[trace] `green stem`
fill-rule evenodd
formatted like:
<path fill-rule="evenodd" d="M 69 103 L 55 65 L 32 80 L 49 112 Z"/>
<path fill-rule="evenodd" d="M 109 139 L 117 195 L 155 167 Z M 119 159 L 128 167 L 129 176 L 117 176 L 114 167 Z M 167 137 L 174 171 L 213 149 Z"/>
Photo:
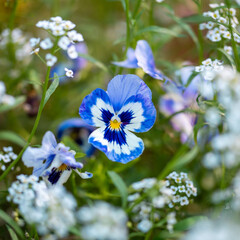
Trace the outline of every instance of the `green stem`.
<path fill-rule="evenodd" d="M 202 30 L 198 29 L 198 33 L 199 47 L 199 63 L 201 66 L 203 59 L 204 61 L 204 50 L 203 52 L 204 41 L 203 37 Z M 198 12 L 201 16 L 202 12 L 202 7 L 203 9 L 202 1 L 200 1 L 198 7 Z"/>
<path fill-rule="evenodd" d="M 44 85 L 43 90 L 42 97 L 39 108 L 37 116 L 32 130 L 26 144 L 19 154 L 17 158 L 12 162 L 0 177 L 0 181 L 4 179 L 12 168 L 18 163 L 22 156 L 24 152 L 30 144 L 31 141 L 37 129 L 41 116 L 44 106 L 44 102 L 46 94 L 48 87 L 49 78 L 51 67 L 48 67 Z"/>
<path fill-rule="evenodd" d="M 136 17 L 141 4 L 141 1 L 143 0 L 137 0 L 137 3 L 136 3 L 133 15 L 133 19 L 137 18 Z"/>
<path fill-rule="evenodd" d="M 224 163 L 222 163 L 222 171 L 221 184 L 221 189 L 224 189 L 225 187 L 225 172 L 226 172 Z"/>
<path fill-rule="evenodd" d="M 153 19 L 153 12 L 155 0 L 150 0 L 150 4 L 149 15 L 149 25 L 153 25 L 154 20 Z"/>
<path fill-rule="evenodd" d="M 240 72 L 240 61 L 239 57 L 236 43 L 234 39 L 233 32 L 233 30 L 231 22 L 231 16 L 229 10 L 231 6 L 230 2 L 229 0 L 225 0 L 225 4 L 227 5 L 228 11 L 229 28 L 229 30 L 231 34 L 231 41 L 234 55 L 236 66 L 237 71 Z"/>
<path fill-rule="evenodd" d="M 129 4 L 129 0 L 125 0 L 126 10 L 125 8 L 126 18 L 126 50 L 124 51 L 128 52 L 127 51 L 130 46 L 130 19 Z"/>

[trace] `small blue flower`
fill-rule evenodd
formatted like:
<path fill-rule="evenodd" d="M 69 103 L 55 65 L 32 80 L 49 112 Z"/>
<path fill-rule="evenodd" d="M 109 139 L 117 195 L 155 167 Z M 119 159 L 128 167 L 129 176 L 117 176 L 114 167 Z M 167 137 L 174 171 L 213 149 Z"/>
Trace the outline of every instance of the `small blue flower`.
<path fill-rule="evenodd" d="M 75 142 L 79 145 L 85 154 L 89 157 L 94 154 L 95 150 L 96 149 L 92 146 L 93 145 L 88 143 L 88 138 L 91 133 L 95 130 L 95 128 L 89 125 L 79 118 L 72 118 L 74 119 L 69 119 L 61 123 L 57 131 L 57 138 L 60 139 L 66 135 L 67 135 L 73 138 Z"/>
<path fill-rule="evenodd" d="M 172 81 L 169 79 L 161 73 L 161 71 L 156 68 L 153 54 L 151 48 L 147 42 L 148 41 L 143 40 L 139 40 L 137 43 L 136 49 L 129 48 L 127 52 L 127 59 L 121 62 L 113 62 L 113 64 L 121 67 L 130 68 L 142 68 L 144 72 L 151 76 L 153 78 L 161 80 L 165 80 Z"/>
<path fill-rule="evenodd" d="M 42 142 L 42 146 L 39 148 L 28 147 L 24 153 L 22 157 L 24 164 L 28 167 L 33 167 L 33 175 L 37 176 L 37 177 L 41 176 L 48 180 L 52 184 L 62 184 L 66 182 L 71 174 L 72 170 L 75 170 L 79 175 L 84 174 L 77 171 L 77 169 L 83 168 L 83 164 L 76 161 L 74 156 L 76 152 L 70 151 L 68 147 L 61 143 L 57 144 L 55 137 L 52 132 L 49 131 L 45 133 Z M 83 177 L 85 178 L 86 173 Z M 88 175 L 91 177 L 91 174 Z"/>
<path fill-rule="evenodd" d="M 65 68 L 71 69 L 73 71 L 73 75 L 76 76 L 80 71 L 82 69 L 86 66 L 87 62 L 87 60 L 81 57 L 74 59 L 69 58 L 67 54 L 64 54 L 65 58 L 65 60 L 54 65 L 50 73 L 50 78 L 53 78 L 55 73 L 59 76 L 60 82 L 61 83 L 63 83 L 70 80 L 69 79 L 66 75 L 65 77 Z M 85 43 L 79 43 L 74 45 L 76 49 L 77 52 L 83 54 L 87 54 L 87 47 Z"/>
<path fill-rule="evenodd" d="M 91 125 L 99 128 L 92 133 L 89 137 L 89 143 L 91 143 L 97 148 L 105 153 L 110 160 L 123 163 L 126 163 L 140 156 L 144 149 L 144 145 L 142 140 L 134 135 L 132 132 L 147 132 L 153 125 L 156 118 L 156 110 L 152 102 L 152 96 L 151 91 L 145 83 L 140 78 L 135 75 L 118 75 L 112 79 L 108 85 L 107 92 L 99 88 L 95 90 L 90 94 L 84 98 L 79 110 L 80 115 L 84 121 Z"/>

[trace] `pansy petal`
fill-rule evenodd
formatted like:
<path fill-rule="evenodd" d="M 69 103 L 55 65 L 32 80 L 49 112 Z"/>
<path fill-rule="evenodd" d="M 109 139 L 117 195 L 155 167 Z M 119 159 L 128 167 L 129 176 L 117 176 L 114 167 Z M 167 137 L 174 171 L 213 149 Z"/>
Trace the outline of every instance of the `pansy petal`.
<path fill-rule="evenodd" d="M 79 172 L 76 168 L 75 172 L 83 179 L 87 179 L 92 178 L 93 174 L 89 172 Z"/>
<path fill-rule="evenodd" d="M 82 168 L 83 166 L 83 164 L 79 162 L 76 161 L 74 157 L 74 154 L 70 152 L 66 152 L 68 153 L 60 154 L 59 153 L 59 158 L 61 162 L 72 168 Z"/>
<path fill-rule="evenodd" d="M 121 119 L 122 125 L 125 129 L 136 132 L 145 132 L 149 130 L 153 125 L 155 121 L 156 117 L 156 110 L 153 104 L 151 99 L 143 95 L 139 94 L 138 95 L 130 97 L 125 103 L 123 107 L 121 109 L 118 114 L 119 118 Z"/>
<path fill-rule="evenodd" d="M 144 149 L 144 145 L 142 140 L 134 135 L 134 134 L 127 130 L 121 131 L 114 131 L 111 136 L 109 133 L 106 137 L 106 128 L 102 127 L 93 132 L 90 136 L 89 138 L 89 142 L 93 144 L 95 147 L 104 152 L 109 159 L 116 162 L 126 163 L 140 156 L 142 153 Z"/>
<path fill-rule="evenodd" d="M 105 126 L 106 122 L 110 122 L 109 121 L 114 114 L 114 111 L 109 98 L 108 94 L 103 90 L 98 88 L 84 98 L 81 105 L 79 109 L 79 113 L 83 120 L 89 124 L 98 127 Z"/>
<path fill-rule="evenodd" d="M 154 57 L 151 49 L 147 41 L 143 40 L 139 40 L 137 43 L 136 49 L 135 51 L 135 55 L 138 61 L 138 66 L 142 68 L 145 73 L 156 79 L 163 80 L 163 79 L 167 79 L 161 72 L 160 70 L 156 69 L 155 64 Z"/>
<path fill-rule="evenodd" d="M 119 62 L 111 62 L 115 65 L 120 67 L 129 68 L 138 68 L 137 60 L 135 54 L 135 50 L 131 48 L 130 47 L 127 51 L 127 59 L 123 61 Z"/>
<path fill-rule="evenodd" d="M 47 165 L 43 164 L 43 161 L 47 159 L 49 157 L 48 152 L 47 152 L 42 148 L 36 148 L 28 147 L 24 153 L 23 154 L 22 159 L 25 166 L 29 167 L 33 167 L 36 172 L 34 175 L 39 176 L 41 175 L 42 171 L 43 170 L 45 169 Z"/>
<path fill-rule="evenodd" d="M 42 142 L 42 147 L 45 151 L 50 153 L 50 152 L 54 151 L 54 150 L 57 146 L 57 142 L 54 135 L 51 131 L 47 131 L 44 136 Z"/>
<path fill-rule="evenodd" d="M 128 98 L 134 95 L 141 94 L 147 97 L 152 98 L 152 94 L 150 89 L 149 88 L 144 82 L 144 81 L 137 76 L 135 75 L 129 74 L 127 75 L 118 75 L 113 78 L 109 83 L 108 85 L 107 92 L 108 94 L 115 111 L 118 112 L 121 108 L 122 106 Z"/>

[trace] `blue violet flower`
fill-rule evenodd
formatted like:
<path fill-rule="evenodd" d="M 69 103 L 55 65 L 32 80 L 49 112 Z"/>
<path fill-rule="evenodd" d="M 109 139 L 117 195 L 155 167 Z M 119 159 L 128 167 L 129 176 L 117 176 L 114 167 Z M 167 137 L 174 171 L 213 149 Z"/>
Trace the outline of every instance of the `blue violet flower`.
<path fill-rule="evenodd" d="M 129 74 L 130 75 L 119 75 L 113 78 L 108 85 L 107 92 L 99 88 L 95 90 L 90 94 L 84 98 L 79 110 L 79 114 L 84 121 L 90 125 L 98 127 L 89 137 L 88 141 L 94 146 L 105 153 L 110 160 L 123 163 L 126 163 L 140 156 L 144 149 L 144 145 L 143 141 L 131 132 L 147 132 L 153 125 L 156 118 L 156 110 L 152 102 L 152 95 L 151 91 L 145 83 L 138 76 Z"/>
<path fill-rule="evenodd" d="M 161 80 L 165 80 L 172 81 L 169 79 L 161 73 L 161 71 L 156 68 L 153 54 L 151 48 L 146 40 L 139 40 L 137 43 L 136 49 L 129 48 L 127 52 L 127 59 L 121 62 L 113 62 L 114 65 L 126 68 L 142 68 L 144 72 L 151 76 L 153 78 Z"/>
<path fill-rule="evenodd" d="M 24 153 L 22 157 L 24 164 L 28 167 L 33 167 L 33 175 L 40 177 L 40 176 L 52 184 L 62 184 L 66 182 L 70 176 L 73 170 L 84 179 L 92 177 L 92 174 L 87 172 L 82 173 L 77 170 L 83 168 L 83 164 L 76 161 L 74 156 L 75 152 L 71 150 L 62 143 L 57 143 L 55 137 L 52 132 L 49 131 L 45 133 L 42 142 L 42 146 L 38 148 L 28 147 Z"/>

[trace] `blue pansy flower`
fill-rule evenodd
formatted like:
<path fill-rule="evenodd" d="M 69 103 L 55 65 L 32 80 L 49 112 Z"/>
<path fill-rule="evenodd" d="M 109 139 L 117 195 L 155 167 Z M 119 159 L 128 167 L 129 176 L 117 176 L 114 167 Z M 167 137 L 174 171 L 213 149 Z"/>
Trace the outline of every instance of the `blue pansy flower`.
<path fill-rule="evenodd" d="M 83 164 L 76 161 L 74 156 L 75 152 L 70 150 L 70 148 L 61 143 L 57 143 L 55 137 L 52 132 L 49 131 L 45 133 L 42 142 L 42 146 L 38 148 L 28 147 L 24 153 L 22 157 L 24 164 L 28 167 L 33 167 L 33 175 L 37 176 L 37 177 L 41 176 L 45 179 L 52 184 L 62 184 L 67 181 L 71 174 L 72 170 L 74 170 L 83 178 L 88 178 L 92 176 L 92 174 L 86 172 L 81 174 L 77 169 L 83 168 Z"/>
<path fill-rule="evenodd" d="M 177 112 L 183 111 L 186 109 L 197 109 L 198 107 L 196 100 L 199 93 L 198 88 L 199 83 L 201 80 L 199 76 L 195 76 L 192 80 L 190 84 L 187 83 L 194 71 L 194 67 L 188 66 L 183 68 L 176 72 L 177 80 L 180 84 L 177 88 L 176 85 L 172 84 L 165 86 L 165 89 L 167 93 L 160 98 L 159 107 L 161 112 L 166 116 L 170 116 L 176 113 L 170 120 L 172 125 L 175 130 L 181 132 L 181 140 L 183 143 L 186 142 L 193 133 L 194 126 L 197 120 L 197 114 L 188 112 L 183 112 L 176 114 Z"/>
<path fill-rule="evenodd" d="M 76 59 L 70 59 L 66 53 L 64 53 L 65 60 L 54 65 L 54 67 L 52 67 L 50 74 L 50 78 L 53 78 L 55 72 L 59 77 L 60 83 L 63 83 L 69 80 L 69 79 L 65 74 L 65 70 L 63 69 L 67 68 L 73 71 L 73 75 L 76 76 L 77 76 L 81 69 L 85 68 L 87 64 L 87 60 L 81 57 L 77 57 Z M 82 43 L 74 44 L 74 45 L 77 52 L 81 54 L 87 54 L 88 51 L 85 43 L 81 42 Z"/>
<path fill-rule="evenodd" d="M 92 143 L 95 147 L 104 152 L 109 159 L 117 162 L 126 163 L 140 156 L 144 149 L 143 141 L 131 132 L 147 132 L 153 125 L 156 118 L 156 110 L 152 102 L 152 96 L 151 91 L 145 83 L 140 78 L 135 75 L 118 75 L 112 79 L 108 85 L 107 92 L 99 88 L 95 90 L 90 94 L 84 98 L 79 110 L 80 115 L 84 121 L 93 126 L 98 127 L 89 137 L 89 143 Z"/>
<path fill-rule="evenodd" d="M 169 80 L 168 78 L 161 73 L 161 71 L 156 68 L 153 54 L 151 48 L 146 40 L 139 40 L 137 43 L 136 49 L 129 48 L 127 52 L 127 59 L 121 62 L 113 62 L 113 64 L 121 67 L 130 68 L 142 68 L 145 73 L 156 79 L 163 80 Z"/>
<path fill-rule="evenodd" d="M 73 118 L 65 121 L 60 124 L 57 131 L 57 138 L 60 139 L 66 135 L 72 137 L 76 143 L 80 146 L 84 153 L 89 157 L 94 154 L 95 150 L 95 149 L 92 144 L 88 144 L 88 138 L 91 133 L 95 130 L 95 128 L 89 125 L 81 119 L 79 118 Z"/>

